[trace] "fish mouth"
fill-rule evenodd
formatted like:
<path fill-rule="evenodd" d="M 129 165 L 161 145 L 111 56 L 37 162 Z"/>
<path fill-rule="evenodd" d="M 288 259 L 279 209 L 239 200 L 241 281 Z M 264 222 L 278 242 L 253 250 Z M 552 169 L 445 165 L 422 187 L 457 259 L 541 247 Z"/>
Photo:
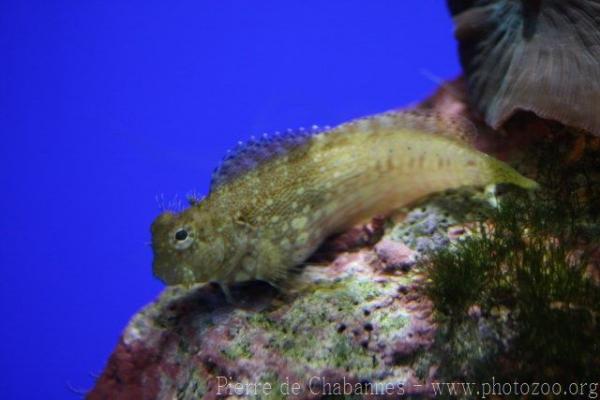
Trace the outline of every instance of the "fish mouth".
<path fill-rule="evenodd" d="M 154 276 L 161 280 L 165 284 L 169 286 L 177 285 L 185 283 L 185 278 L 184 269 L 180 266 L 173 265 L 165 263 L 158 261 L 153 262 L 153 272 Z"/>

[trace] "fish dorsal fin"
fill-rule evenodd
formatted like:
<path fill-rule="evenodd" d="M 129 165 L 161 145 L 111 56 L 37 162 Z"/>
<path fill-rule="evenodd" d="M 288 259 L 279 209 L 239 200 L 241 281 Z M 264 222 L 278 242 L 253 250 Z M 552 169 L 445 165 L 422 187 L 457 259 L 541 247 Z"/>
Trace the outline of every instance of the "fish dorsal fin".
<path fill-rule="evenodd" d="M 429 133 L 442 136 L 470 145 L 472 144 L 477 134 L 477 130 L 474 124 L 467 119 L 459 116 L 449 116 L 427 110 L 413 109 L 415 110 L 394 110 L 355 120 L 339 126 L 338 128 L 341 132 L 346 129 L 350 129 L 358 131 L 374 132 L 392 129 L 405 130 L 411 130 Z"/>
<path fill-rule="evenodd" d="M 438 113 L 420 110 L 394 110 L 358 119 L 339 125 L 332 129 L 328 127 L 322 129 L 316 126 L 308 129 L 289 130 L 283 133 L 265 134 L 258 138 L 252 137 L 248 142 L 239 142 L 237 147 L 229 152 L 212 174 L 210 190 L 211 192 L 224 184 L 228 183 L 268 162 L 285 155 L 291 151 L 308 143 L 313 136 L 323 133 L 336 132 L 342 135 L 351 131 L 369 133 L 375 133 L 390 129 L 411 130 L 439 135 L 468 144 L 472 143 L 476 133 L 476 128 L 469 120 L 458 117 L 448 117 Z"/>
<path fill-rule="evenodd" d="M 255 169 L 267 162 L 287 154 L 291 151 L 305 145 L 309 141 L 311 137 L 323 131 L 323 130 L 314 125 L 311 129 L 305 129 L 289 130 L 283 133 L 265 134 L 259 137 L 252 137 L 248 142 L 239 142 L 236 148 L 229 151 L 221 163 L 215 170 L 212 175 L 210 190 L 213 191 L 222 185 L 230 182 L 250 171 Z"/>

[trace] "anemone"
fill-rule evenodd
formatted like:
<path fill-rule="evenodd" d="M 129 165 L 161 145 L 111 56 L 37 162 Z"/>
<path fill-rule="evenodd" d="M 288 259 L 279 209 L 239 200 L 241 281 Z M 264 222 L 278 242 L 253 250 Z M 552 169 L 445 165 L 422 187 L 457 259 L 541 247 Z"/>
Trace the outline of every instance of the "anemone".
<path fill-rule="evenodd" d="M 459 42 L 460 57 L 468 85 L 470 101 L 482 114 L 487 123 L 497 129 L 518 111 L 530 111 L 543 118 L 557 121 L 569 126 L 580 128 L 600 137 L 600 113 L 596 110 L 600 102 L 600 0 L 447 0 L 455 25 L 455 35 Z"/>

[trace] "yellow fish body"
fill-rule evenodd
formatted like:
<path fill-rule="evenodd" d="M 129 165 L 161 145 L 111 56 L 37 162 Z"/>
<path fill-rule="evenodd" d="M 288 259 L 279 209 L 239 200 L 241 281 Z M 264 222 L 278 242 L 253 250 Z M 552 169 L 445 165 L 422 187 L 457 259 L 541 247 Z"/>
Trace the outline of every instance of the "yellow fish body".
<path fill-rule="evenodd" d="M 154 258 L 153 273 L 168 285 L 215 281 L 225 285 L 237 282 L 258 279 L 280 286 L 288 281 L 291 269 L 306 260 L 327 237 L 371 216 L 384 214 L 432 193 L 464 186 L 483 186 L 496 183 L 511 183 L 527 189 L 538 187 L 535 182 L 523 176 L 504 163 L 476 150 L 458 137 L 467 135 L 469 130 L 434 116 L 408 112 L 391 112 L 356 120 L 315 134 L 286 135 L 253 141 L 228 158 L 214 176 L 211 192 L 206 198 L 180 213 L 164 212 L 152 224 Z"/>

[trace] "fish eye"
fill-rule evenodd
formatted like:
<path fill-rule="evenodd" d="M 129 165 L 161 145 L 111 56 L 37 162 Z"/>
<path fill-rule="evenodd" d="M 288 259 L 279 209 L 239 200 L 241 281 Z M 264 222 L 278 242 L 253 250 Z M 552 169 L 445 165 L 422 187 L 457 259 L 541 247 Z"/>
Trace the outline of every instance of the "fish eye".
<path fill-rule="evenodd" d="M 175 239 L 178 241 L 184 241 L 188 236 L 188 232 L 184 229 L 179 229 L 175 234 Z"/>
<path fill-rule="evenodd" d="M 189 228 L 185 227 L 181 227 L 177 229 L 172 233 L 174 246 L 176 249 L 181 250 L 188 248 L 192 244 L 193 240 L 193 232 Z"/>

